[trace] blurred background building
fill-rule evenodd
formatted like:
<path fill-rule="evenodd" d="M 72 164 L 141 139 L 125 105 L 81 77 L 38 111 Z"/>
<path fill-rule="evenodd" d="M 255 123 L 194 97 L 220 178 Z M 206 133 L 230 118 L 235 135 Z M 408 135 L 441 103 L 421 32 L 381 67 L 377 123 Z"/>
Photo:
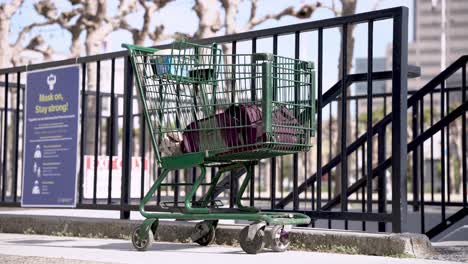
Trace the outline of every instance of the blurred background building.
<path fill-rule="evenodd" d="M 421 67 L 421 78 L 409 79 L 408 88 L 410 91 L 419 89 L 430 80 L 461 56 L 468 53 L 468 36 L 467 32 L 468 24 L 468 1 L 464 0 L 414 0 L 413 9 L 413 33 L 413 42 L 409 43 L 408 52 L 408 58 L 409 64 L 416 65 Z M 461 75 L 456 73 L 448 83 L 446 87 L 450 87 L 454 83 L 460 83 Z M 387 50 L 387 64 L 391 65 L 391 46 Z M 445 44 L 442 42 L 445 34 Z"/>

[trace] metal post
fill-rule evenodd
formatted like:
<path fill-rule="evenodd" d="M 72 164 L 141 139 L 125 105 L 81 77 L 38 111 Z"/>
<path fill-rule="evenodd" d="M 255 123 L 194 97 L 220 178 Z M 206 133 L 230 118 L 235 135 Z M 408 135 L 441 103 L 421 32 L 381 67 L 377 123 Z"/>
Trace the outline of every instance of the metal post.
<path fill-rule="evenodd" d="M 418 163 L 419 161 L 419 154 L 418 150 L 414 150 L 412 154 L 412 181 L 413 207 L 413 211 L 417 211 L 419 210 L 419 206 L 418 201 L 419 200 L 418 189 L 419 169 L 420 167 Z M 413 105 L 412 118 L 412 125 L 413 141 L 418 135 L 418 130 L 419 132 L 418 125 L 418 109 L 417 105 Z"/>
<path fill-rule="evenodd" d="M 8 145 L 7 147 L 8 141 L 8 114 L 9 102 L 8 97 L 9 83 L 8 72 L 5 76 L 4 100 L 4 115 L 3 142 L 4 142 L 3 149 L 3 161 L 2 159 L 3 164 L 2 171 L 2 191 L 1 195 L 2 201 L 5 201 L 6 192 L 8 179 L 8 174 L 7 176 L 8 168 L 7 170 L 8 164 Z"/>
<path fill-rule="evenodd" d="M 80 150 L 80 170 L 78 184 L 78 204 L 82 204 L 83 200 L 83 196 L 84 168 L 84 160 L 86 144 L 87 137 L 85 135 L 87 130 L 86 127 L 86 104 L 87 106 L 86 97 L 86 63 L 82 63 L 81 84 L 82 85 L 81 90 L 81 127 Z"/>
<path fill-rule="evenodd" d="M 20 127 L 19 129 L 20 123 L 20 115 L 21 87 L 21 75 L 19 71 L 17 74 L 17 90 L 16 99 L 15 120 L 15 137 L 17 142 L 20 142 Z M 14 158 L 13 189 L 12 188 L 13 196 L 13 202 L 17 202 L 17 189 L 18 185 L 19 159 L 19 149 L 20 147 L 18 143 L 15 148 L 14 154 Z"/>
<path fill-rule="evenodd" d="M 132 117 L 133 103 L 133 71 L 131 62 L 128 56 L 125 58 L 124 69 L 124 125 L 122 151 L 122 169 L 121 188 L 120 219 L 130 219 L 130 212 L 128 209 L 124 209 L 125 206 L 129 204 L 130 197 L 130 193 L 129 193 L 131 181 L 130 182 L 131 167 L 132 145 L 133 115 Z"/>
<path fill-rule="evenodd" d="M 95 128 L 94 135 L 94 163 L 93 186 L 93 204 L 97 204 L 97 193 L 98 163 L 100 143 L 99 138 L 100 127 L 101 111 L 100 83 L 101 67 L 100 61 L 97 61 L 96 80 L 95 109 L 95 125 L 94 130 Z"/>
<path fill-rule="evenodd" d="M 347 88 L 346 84 L 347 72 L 347 54 L 348 32 L 348 24 L 344 24 L 342 28 L 342 44 L 341 48 L 342 52 L 342 57 L 341 64 L 342 62 L 341 75 L 341 90 L 342 88 L 341 97 L 341 125 L 341 136 L 340 140 L 341 174 L 341 212 L 347 212 L 348 210 L 347 187 L 348 189 L 348 171 L 347 146 L 347 105 Z M 345 219 L 345 229 L 347 229 L 347 222 Z"/>
<path fill-rule="evenodd" d="M 277 165 L 277 161 L 276 157 L 272 157 L 270 163 L 270 168 L 271 182 L 270 186 L 271 202 L 271 210 L 275 209 L 276 200 L 277 178 L 277 171 L 276 169 Z M 277 55 L 278 51 L 278 35 L 274 34 L 276 35 L 273 35 L 273 54 Z M 277 100 L 277 78 L 273 79 L 273 101 Z M 277 76 L 277 67 L 273 67 L 273 76 Z M 277 60 L 276 56 L 274 58 L 274 65 L 276 65 L 276 60 Z"/>
<path fill-rule="evenodd" d="M 467 195 L 467 138 L 466 113 L 465 113 L 462 118 L 462 162 L 463 160 L 462 167 L 462 192 L 464 193 L 463 200 L 463 206 L 467 207 L 468 206 Z M 467 91 L 466 86 L 466 64 L 464 64 L 462 68 L 462 102 L 466 102 L 467 99 L 466 96 Z"/>
<path fill-rule="evenodd" d="M 378 173 L 377 189 L 378 195 L 378 213 L 385 213 L 387 210 L 386 205 L 387 207 L 387 193 L 386 189 L 387 181 L 385 174 L 386 170 L 382 168 Z M 386 131 L 384 126 L 378 133 L 378 164 L 382 164 L 385 160 L 386 148 Z M 378 222 L 378 232 L 386 232 L 386 222 Z"/>
<path fill-rule="evenodd" d="M 373 129 L 372 124 L 373 114 L 373 75 L 372 77 L 373 69 L 373 20 L 370 20 L 368 27 L 368 47 L 367 78 L 367 135 L 366 139 L 367 145 L 367 153 L 366 174 L 367 181 L 366 185 L 367 195 L 367 212 L 370 213 L 372 212 L 372 171 L 373 163 L 372 165 L 373 146 L 372 141 Z"/>
<path fill-rule="evenodd" d="M 424 144 L 420 144 L 422 145 L 419 148 L 420 154 L 419 159 L 420 157 L 420 171 L 419 175 L 420 179 L 420 206 L 421 226 L 421 233 L 424 234 L 425 232 L 425 218 L 424 197 L 424 193 L 425 195 L 424 188 Z M 419 102 L 420 108 L 420 133 L 424 133 L 424 102 L 423 100 Z"/>
<path fill-rule="evenodd" d="M 316 108 L 317 116 L 317 121 L 316 125 L 317 133 L 316 135 L 317 139 L 317 185 L 317 210 L 320 211 L 322 204 L 321 196 L 322 182 L 322 107 L 322 97 L 323 75 L 323 28 L 319 28 L 318 33 L 318 55 L 317 78 L 317 110 Z M 311 95 L 313 99 L 314 95 Z M 331 122 L 331 120 L 328 121 Z"/>
<path fill-rule="evenodd" d="M 393 48 L 392 69 L 393 73 L 392 80 L 392 147 L 391 145 L 392 154 L 392 232 L 403 232 L 405 227 L 407 215 L 407 134 L 406 130 L 407 118 L 407 92 L 408 36 L 408 8 L 401 7 L 398 14 L 394 17 L 393 24 Z"/>
<path fill-rule="evenodd" d="M 299 161 L 297 152 L 293 155 L 293 210 L 298 210 L 299 208 L 299 202 L 298 181 L 298 176 L 299 172 L 298 165 Z M 300 43 L 300 32 L 296 30 L 295 35 L 295 59 L 299 59 Z M 294 77 L 295 88 L 294 97 L 294 102 L 296 103 L 298 98 L 297 94 L 299 90 L 298 83 L 299 76 L 295 72 Z M 294 113 L 297 118 L 298 115 L 298 111 L 297 107 L 294 107 L 295 113 Z M 295 71 L 297 66 L 295 64 Z"/>
<path fill-rule="evenodd" d="M 110 106 L 111 114 L 109 120 L 110 121 L 108 139 L 109 149 L 108 156 L 109 160 L 108 169 L 109 170 L 108 175 L 108 204 L 112 204 L 112 176 L 113 156 L 117 154 L 117 148 L 114 146 L 118 146 L 118 133 L 116 136 L 117 129 L 115 129 L 116 125 L 118 126 L 118 108 L 116 108 L 115 99 L 115 59 L 112 59 L 111 66 L 111 87 L 110 102 Z"/>

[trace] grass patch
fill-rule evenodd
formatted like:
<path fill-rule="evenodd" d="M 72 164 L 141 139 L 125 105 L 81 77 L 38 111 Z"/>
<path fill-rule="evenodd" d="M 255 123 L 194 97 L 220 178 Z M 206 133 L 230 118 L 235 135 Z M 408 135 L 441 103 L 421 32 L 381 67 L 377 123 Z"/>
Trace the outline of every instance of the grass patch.
<path fill-rule="evenodd" d="M 65 237 L 72 237 L 75 235 L 71 232 L 61 231 L 52 231 L 51 234 L 52 236 Z"/>
<path fill-rule="evenodd" d="M 36 234 L 36 233 L 33 229 L 29 227 L 30 228 L 28 228 L 22 232 L 24 233 L 22 234 L 33 235 L 31 234 Z"/>
<path fill-rule="evenodd" d="M 401 253 L 397 254 L 392 254 L 384 255 L 384 257 L 400 258 L 416 258 L 415 256 L 407 253 Z"/>

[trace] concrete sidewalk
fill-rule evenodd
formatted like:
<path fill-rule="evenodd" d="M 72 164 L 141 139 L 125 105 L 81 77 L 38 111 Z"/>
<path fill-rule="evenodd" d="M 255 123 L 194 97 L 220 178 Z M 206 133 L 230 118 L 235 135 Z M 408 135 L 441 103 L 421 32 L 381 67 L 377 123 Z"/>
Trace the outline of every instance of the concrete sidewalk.
<path fill-rule="evenodd" d="M 396 234 L 382 233 L 376 234 L 350 231 L 303 228 L 295 228 L 290 231 L 291 250 L 302 250 L 384 256 L 409 256 L 421 258 L 426 258 L 432 256 L 434 252 L 430 242 L 425 236 L 416 234 Z M 141 220 L 124 220 L 101 218 L 25 215 L 9 214 L 0 214 L 0 232 L 8 233 L 31 234 L 101 238 L 125 238 L 129 240 L 129 236 L 137 226 L 141 224 Z M 191 242 L 190 238 L 194 231 L 195 223 L 179 221 L 161 221 L 156 234 L 159 241 L 172 242 Z M 246 225 L 227 225 L 221 224 L 217 226 L 215 243 L 220 245 L 237 246 L 240 231 Z M 266 228 L 267 235 L 271 228 Z"/>
<path fill-rule="evenodd" d="M 301 264 L 320 263 L 344 263 L 349 264 L 376 263 L 397 264 L 452 263 L 432 260 L 395 258 L 357 255 L 351 255 L 298 251 L 291 251 L 280 253 L 269 251 L 255 255 L 245 254 L 240 248 L 220 246 L 201 247 L 194 244 L 184 244 L 164 242 L 156 242 L 151 249 L 145 252 L 138 252 L 133 249 L 130 241 L 111 239 L 98 239 L 14 234 L 0 234 L 0 252 L 9 256 L 0 256 L 0 263 L 5 263 L 10 259 L 19 259 L 24 263 L 89 263 L 103 262 L 108 263 L 205 263 L 225 264 L 254 263 L 282 264 L 287 263 Z M 33 256 L 42 258 L 29 258 L 24 256 Z"/>

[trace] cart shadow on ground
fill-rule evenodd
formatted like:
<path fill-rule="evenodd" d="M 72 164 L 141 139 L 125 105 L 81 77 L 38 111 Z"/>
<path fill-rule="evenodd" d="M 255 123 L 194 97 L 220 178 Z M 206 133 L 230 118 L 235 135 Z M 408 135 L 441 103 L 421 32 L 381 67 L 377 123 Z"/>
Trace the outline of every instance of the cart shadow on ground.
<path fill-rule="evenodd" d="M 111 242 L 106 244 L 88 245 L 71 245 L 63 244 L 65 245 L 53 244 L 54 243 L 61 243 L 80 242 L 81 240 L 68 239 L 66 240 L 37 240 L 15 240 L 3 241 L 3 242 L 12 244 L 34 246 L 58 248 L 71 248 L 94 249 L 111 250 L 126 251 L 142 253 L 135 250 L 130 242 Z M 241 254 L 248 255 L 240 249 L 235 247 L 229 248 L 223 248 L 226 250 L 220 251 L 219 247 L 215 245 L 208 247 L 202 247 L 196 244 L 182 243 L 157 242 L 153 242 L 153 246 L 144 252 L 162 252 L 181 251 L 189 253 L 212 254 Z M 219 248 L 217 250 L 211 251 L 208 249 L 211 247 Z"/>

